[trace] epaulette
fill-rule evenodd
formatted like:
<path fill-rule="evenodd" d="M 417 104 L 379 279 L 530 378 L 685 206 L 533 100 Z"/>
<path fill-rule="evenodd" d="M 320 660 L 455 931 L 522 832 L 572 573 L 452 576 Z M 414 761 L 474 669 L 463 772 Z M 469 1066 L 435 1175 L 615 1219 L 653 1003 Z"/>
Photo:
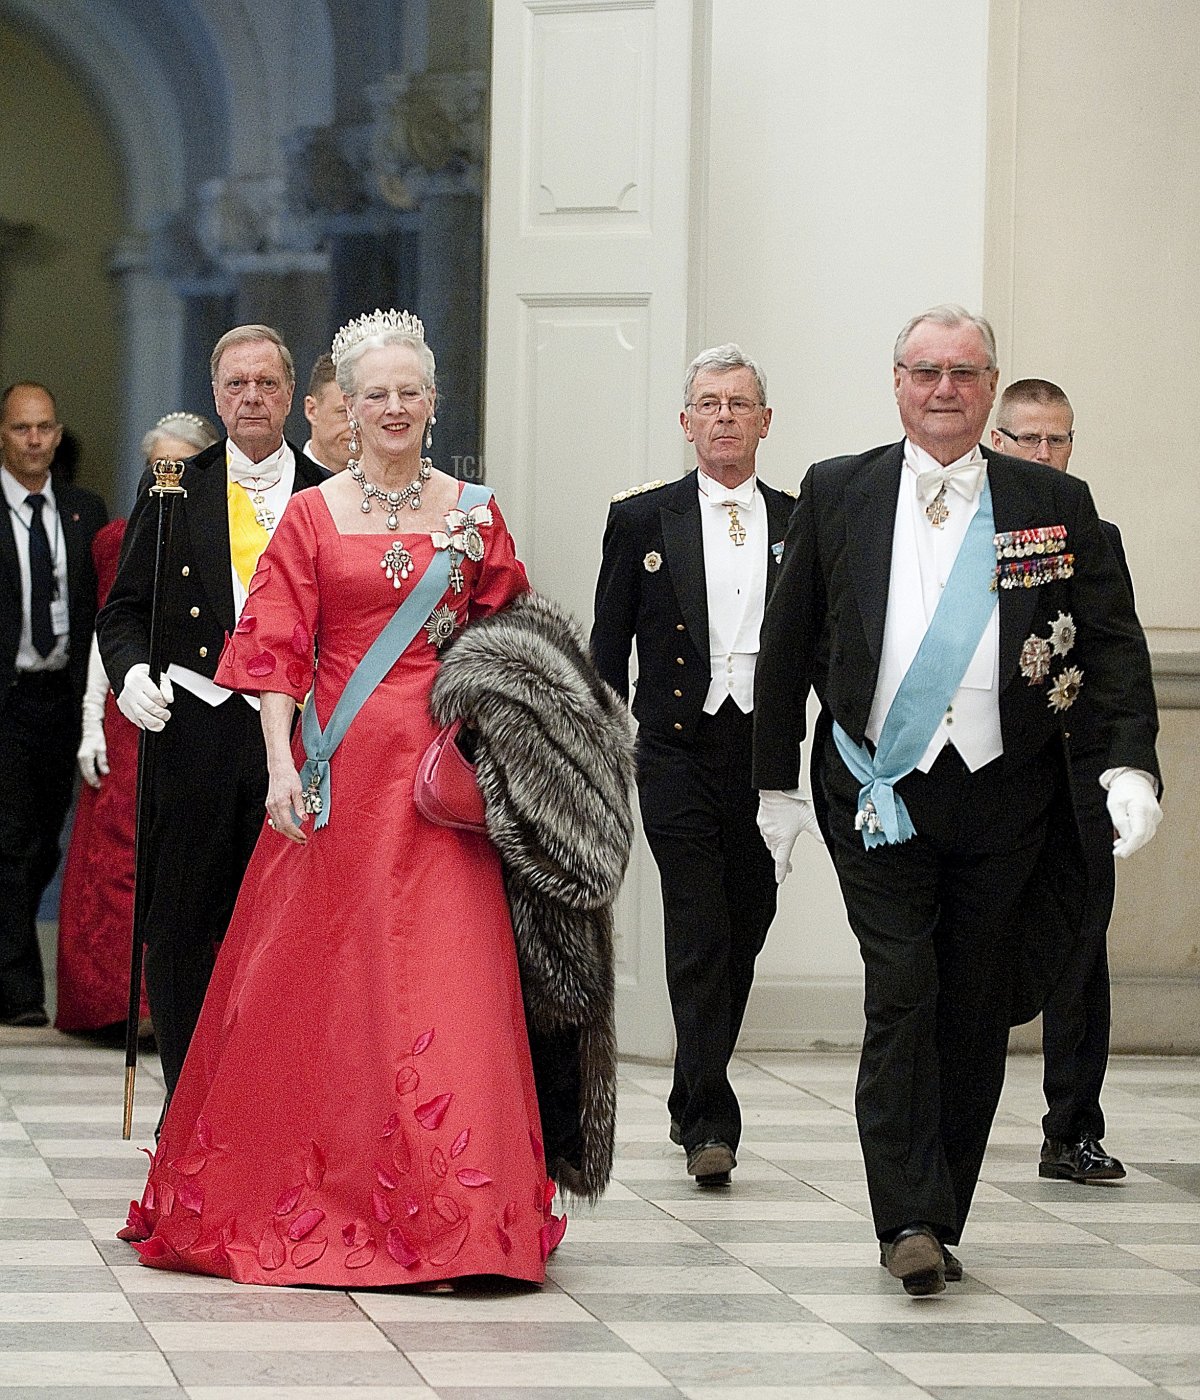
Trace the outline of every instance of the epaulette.
<path fill-rule="evenodd" d="M 657 479 L 627 489 L 617 493 L 611 497 L 612 502 L 619 502 L 629 498 L 661 487 L 667 484 L 663 479 Z"/>

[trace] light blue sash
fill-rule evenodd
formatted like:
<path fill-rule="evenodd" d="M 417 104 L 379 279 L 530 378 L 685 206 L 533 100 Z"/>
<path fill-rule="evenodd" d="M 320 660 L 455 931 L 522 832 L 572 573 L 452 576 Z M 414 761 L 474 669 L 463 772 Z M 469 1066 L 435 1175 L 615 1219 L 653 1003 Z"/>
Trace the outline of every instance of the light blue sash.
<path fill-rule="evenodd" d="M 451 550 L 436 550 L 426 569 L 355 668 L 337 702 L 323 731 L 319 723 L 314 696 L 305 706 L 302 721 L 302 737 L 306 758 L 299 775 L 308 810 L 315 811 L 314 830 L 327 824 L 331 807 L 330 759 L 365 701 L 379 684 L 423 626 L 449 585 Z M 492 490 L 480 484 L 464 484 L 456 508 L 467 511 L 492 499 Z"/>
<path fill-rule="evenodd" d="M 835 720 L 832 732 L 839 751 L 850 772 L 863 784 L 858 797 L 859 809 L 855 824 L 867 848 L 907 840 L 916 833 L 902 798 L 894 793 L 894 784 L 913 771 L 927 748 L 974 655 L 997 598 L 991 587 L 995 567 L 994 524 L 990 485 L 985 477 L 978 510 L 970 523 L 933 618 L 891 704 L 873 757 L 864 744 L 856 744 Z"/>

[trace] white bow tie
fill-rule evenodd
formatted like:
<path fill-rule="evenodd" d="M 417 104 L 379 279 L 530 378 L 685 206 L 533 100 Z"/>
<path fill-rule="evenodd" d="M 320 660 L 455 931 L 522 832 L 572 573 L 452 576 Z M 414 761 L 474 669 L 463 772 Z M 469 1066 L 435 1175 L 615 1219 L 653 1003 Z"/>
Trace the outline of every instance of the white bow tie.
<path fill-rule="evenodd" d="M 256 464 L 239 452 L 234 450 L 231 443 L 227 452 L 227 466 L 229 478 L 232 482 L 260 490 L 270 489 L 281 479 L 283 464 L 283 447 Z"/>
<path fill-rule="evenodd" d="M 943 486 L 954 490 L 968 501 L 973 500 L 980 488 L 986 468 L 986 459 L 962 463 L 948 467 L 939 467 L 920 471 L 917 476 L 917 492 L 921 501 L 926 504 L 935 498 Z"/>

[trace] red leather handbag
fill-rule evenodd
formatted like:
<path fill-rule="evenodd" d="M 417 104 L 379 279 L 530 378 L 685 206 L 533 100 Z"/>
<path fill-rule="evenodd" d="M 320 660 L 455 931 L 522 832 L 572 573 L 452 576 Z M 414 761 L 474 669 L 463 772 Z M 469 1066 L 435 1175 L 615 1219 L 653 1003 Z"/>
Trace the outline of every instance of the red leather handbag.
<path fill-rule="evenodd" d="M 456 720 L 441 730 L 429 746 L 418 765 L 414 782 L 414 798 L 417 808 L 427 819 L 440 825 L 477 832 L 486 832 L 485 808 L 482 794 L 477 784 L 474 765 L 466 758 L 457 742 L 462 721 Z"/>

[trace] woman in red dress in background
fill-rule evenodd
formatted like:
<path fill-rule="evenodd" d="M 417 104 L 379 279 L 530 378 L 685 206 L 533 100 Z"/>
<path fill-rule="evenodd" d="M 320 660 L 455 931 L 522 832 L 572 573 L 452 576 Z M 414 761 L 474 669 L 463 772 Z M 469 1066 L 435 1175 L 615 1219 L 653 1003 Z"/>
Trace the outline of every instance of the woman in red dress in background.
<path fill-rule="evenodd" d="M 337 376 L 362 445 L 346 472 L 292 497 L 251 580 L 249 600 L 216 674 L 219 684 L 260 695 L 270 778 L 267 821 L 250 863 L 178 1084 L 169 1105 L 143 1197 L 125 1231 L 146 1264 L 263 1284 L 315 1284 L 345 1288 L 426 1283 L 483 1273 L 539 1283 L 566 1221 L 553 1215 L 510 916 L 499 858 L 487 835 L 433 824 L 413 804 L 414 771 L 437 731 L 428 709 L 441 646 L 468 621 L 500 610 L 530 587 L 498 508 L 459 500 L 465 488 L 419 455 L 435 406 L 434 362 L 415 317 L 378 312 L 346 327 L 333 342 Z M 329 764 L 320 802 L 297 773 L 305 753 L 294 707 L 304 696 L 325 728 L 357 664 L 428 573 L 435 588 L 407 646 L 361 703 Z"/>
<path fill-rule="evenodd" d="M 132 939 L 138 730 L 118 711 L 93 638 L 83 708 L 83 725 L 78 760 L 84 786 L 80 789 L 62 879 L 56 966 L 56 1028 L 65 1031 L 98 1031 L 122 1027 L 127 1014 Z M 199 415 L 179 412 L 166 415 L 142 438 L 142 450 L 148 464 L 159 457 L 186 458 L 219 439 L 214 426 Z M 118 517 L 97 532 L 92 543 L 100 606 L 104 603 L 115 576 L 126 520 Z M 141 1005 L 143 1028 L 149 1032 L 148 1007 L 143 989 Z"/>

